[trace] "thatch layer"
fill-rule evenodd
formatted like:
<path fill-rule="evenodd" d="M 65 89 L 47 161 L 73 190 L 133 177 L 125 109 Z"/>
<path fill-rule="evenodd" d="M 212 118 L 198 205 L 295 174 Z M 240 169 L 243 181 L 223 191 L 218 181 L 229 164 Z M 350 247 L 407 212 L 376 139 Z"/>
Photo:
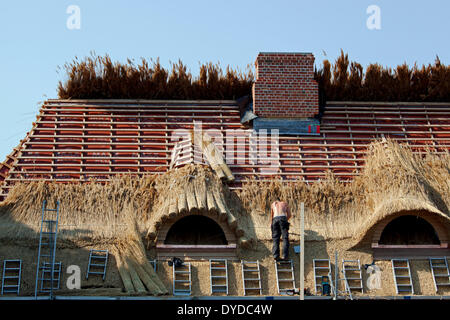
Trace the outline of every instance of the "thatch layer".
<path fill-rule="evenodd" d="M 254 238 L 254 233 L 250 230 L 245 222 L 249 218 L 244 216 L 235 216 L 240 212 L 239 208 L 230 200 L 232 196 L 229 190 L 216 173 L 210 167 L 199 165 L 188 165 L 181 168 L 172 169 L 164 175 L 159 176 L 155 182 L 155 186 L 158 197 L 155 203 L 155 210 L 146 222 L 147 230 L 147 239 L 152 243 L 156 238 L 159 230 L 167 221 L 172 220 L 188 212 L 192 214 L 203 213 L 217 217 L 218 220 L 226 222 L 229 227 L 237 236 L 239 243 L 246 246 L 248 239 Z"/>
<path fill-rule="evenodd" d="M 26 183 L 17 184 L 11 191 L 6 201 L 0 204 L 0 239 L 7 241 L 23 241 L 32 240 L 29 245 L 35 245 L 41 217 L 41 206 L 44 198 L 53 206 L 57 199 L 61 199 L 61 213 L 59 241 L 61 245 L 75 246 L 91 241 L 113 243 L 129 234 L 128 227 L 130 218 L 137 222 L 137 234 L 148 235 L 148 240 L 154 240 L 161 225 L 182 214 L 201 212 L 216 215 L 221 221 L 225 221 L 234 232 L 242 245 L 247 245 L 258 239 L 270 239 L 269 207 L 275 196 L 280 196 L 288 201 L 294 214 L 292 222 L 291 233 L 294 239 L 297 233 L 300 202 L 305 202 L 307 235 L 311 240 L 353 238 L 356 245 L 377 222 L 394 213 L 401 211 L 424 210 L 438 215 L 449 221 L 450 193 L 450 154 L 436 154 L 429 152 L 422 155 L 413 154 L 409 148 L 388 140 L 371 145 L 363 172 L 350 183 L 345 183 L 330 175 L 325 179 L 309 185 L 302 182 L 285 183 L 280 181 L 268 184 L 249 180 L 240 192 L 231 192 L 216 174 L 207 166 L 191 165 L 171 170 L 166 174 L 158 176 L 147 176 L 139 178 L 119 177 L 104 185 L 99 183 L 76 184 Z"/>
<path fill-rule="evenodd" d="M 57 184 L 43 182 L 19 183 L 14 186 L 5 201 L 0 204 L 0 239 L 13 241 L 18 239 L 22 240 L 31 239 L 31 244 L 35 244 L 40 228 L 43 200 L 47 200 L 47 208 L 54 208 L 58 199 L 60 203 L 60 213 L 58 242 L 69 245 L 73 242 L 90 241 L 112 241 L 118 237 L 127 235 L 128 222 L 131 214 L 142 217 L 150 213 L 155 196 L 154 181 L 156 176 L 146 176 L 139 178 L 127 176 L 113 178 L 108 184 L 97 183 L 93 180 L 89 183 Z"/>
<path fill-rule="evenodd" d="M 367 66 L 366 71 L 359 62 L 349 60 L 348 55 L 341 50 L 341 54 L 332 65 L 328 60 L 323 60 L 323 65 L 320 69 L 315 71 L 315 78 L 319 85 L 319 90 L 323 105 L 327 101 L 421 101 L 446 102 L 450 101 L 450 66 L 444 64 L 436 57 L 435 63 L 419 66 L 415 64 L 411 67 L 405 63 L 392 69 L 375 63 Z"/>
<path fill-rule="evenodd" d="M 58 95 L 60 99 L 171 99 L 178 100 L 209 99 L 236 99 L 250 93 L 253 80 L 253 74 L 249 67 L 245 73 L 228 66 L 224 72 L 219 64 L 207 63 L 200 66 L 198 77 L 193 77 L 181 60 L 173 64 L 171 70 L 166 69 L 160 64 L 159 59 L 150 64 L 144 57 L 139 65 L 135 65 L 134 61 L 128 59 L 126 63 L 113 62 L 108 55 L 101 57 L 94 54 L 81 60 L 75 59 L 71 62 L 64 65 L 66 79 L 58 84 Z"/>
<path fill-rule="evenodd" d="M 388 140 L 375 143 L 370 146 L 363 172 L 350 183 L 345 183 L 338 180 L 330 173 L 324 180 L 308 185 L 302 182 L 286 183 L 279 181 L 268 184 L 252 181 L 245 184 L 239 196 L 246 211 L 250 213 L 256 229 L 258 239 L 269 239 L 270 233 L 270 204 L 278 195 L 290 204 L 294 216 L 291 225 L 291 234 L 298 235 L 300 202 L 304 202 L 306 209 L 305 223 L 309 240 L 320 240 L 353 238 L 355 244 L 362 240 L 367 231 L 378 222 L 389 215 L 401 211 L 425 210 L 439 215 L 445 219 L 450 221 L 450 154 L 435 154 L 429 151 L 424 155 L 413 154 L 408 147 Z"/>

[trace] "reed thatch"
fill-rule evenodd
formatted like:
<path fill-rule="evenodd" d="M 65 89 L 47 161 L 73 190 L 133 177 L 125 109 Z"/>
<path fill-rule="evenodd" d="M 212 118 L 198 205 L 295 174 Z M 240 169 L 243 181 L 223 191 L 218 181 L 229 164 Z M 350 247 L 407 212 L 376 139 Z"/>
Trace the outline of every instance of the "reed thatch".
<path fill-rule="evenodd" d="M 387 140 L 376 142 L 370 146 L 363 172 L 350 183 L 339 181 L 331 173 L 324 179 L 312 184 L 301 182 L 286 183 L 279 181 L 268 184 L 251 180 L 245 183 L 241 191 L 233 193 L 211 167 L 200 165 L 189 165 L 171 170 L 164 175 L 136 177 L 126 176 L 114 177 L 107 185 L 93 181 L 82 184 L 63 184 L 36 182 L 15 184 L 5 202 L 0 203 L 0 241 L 4 247 L 13 248 L 22 246 L 29 251 L 37 247 L 41 215 L 42 200 L 47 200 L 51 208 L 60 199 L 61 210 L 57 249 L 67 249 L 85 247 L 108 247 L 111 251 L 126 293 L 138 295 L 167 295 L 166 283 L 160 280 L 147 260 L 143 238 L 154 242 L 161 226 L 186 213 L 214 215 L 229 226 L 235 233 L 246 259 L 256 255 L 258 259 L 269 259 L 270 251 L 266 248 L 270 240 L 270 205 L 276 195 L 290 203 L 293 214 L 291 229 L 291 240 L 298 240 L 298 218 L 300 202 L 304 202 L 306 209 L 306 238 L 311 255 L 315 245 L 320 248 L 313 253 L 326 258 L 337 248 L 341 254 L 359 256 L 352 248 L 360 244 L 372 228 L 384 218 L 401 211 L 424 211 L 433 214 L 450 224 L 450 155 L 430 152 L 415 154 L 406 146 Z M 370 254 L 364 253 L 364 259 L 370 262 Z M 339 248 L 340 243 L 345 243 L 345 248 Z M 258 249 L 263 242 L 265 247 Z"/>
<path fill-rule="evenodd" d="M 280 181 L 265 183 L 252 180 L 247 181 L 240 192 L 231 192 L 216 174 L 208 167 L 200 165 L 189 165 L 171 170 L 160 176 L 131 177 L 127 176 L 113 178 L 107 185 L 94 182 L 83 184 L 57 184 L 38 182 L 16 184 L 5 201 L 0 204 L 0 239 L 11 241 L 24 241 L 28 239 L 35 243 L 39 230 L 42 200 L 46 199 L 51 205 L 61 198 L 60 242 L 69 245 L 85 241 L 114 242 L 119 235 L 126 235 L 127 221 L 127 212 L 131 211 L 136 218 L 138 233 L 147 236 L 148 240 L 154 241 L 158 230 L 165 223 L 180 214 L 204 211 L 226 221 L 242 243 L 248 244 L 256 239 L 270 239 L 269 207 L 275 196 L 280 196 L 288 201 L 294 215 L 292 222 L 292 235 L 296 234 L 300 202 L 304 202 L 306 209 L 306 227 L 312 239 L 341 239 L 353 237 L 356 243 L 361 240 L 368 230 L 382 219 L 393 213 L 401 211 L 422 210 L 436 214 L 445 219 L 449 220 L 450 194 L 450 154 L 436 154 L 430 151 L 421 155 L 413 153 L 408 147 L 387 140 L 372 144 L 369 149 L 364 170 L 351 182 L 338 181 L 331 173 L 324 179 L 312 184 L 306 184 L 301 181 L 288 183 Z"/>
<path fill-rule="evenodd" d="M 422 65 L 421 67 L 416 64 L 410 67 L 405 63 L 394 68 L 384 67 L 376 63 L 368 65 L 365 71 L 361 64 L 355 61 L 350 61 L 348 55 L 341 50 L 341 54 L 332 65 L 328 60 L 323 60 L 323 65 L 320 69 L 315 71 L 315 78 L 319 85 L 322 105 L 327 101 L 421 101 L 446 102 L 450 101 L 450 66 L 443 64 L 437 56 L 434 64 Z"/>
<path fill-rule="evenodd" d="M 309 185 L 303 182 L 284 183 L 279 180 L 268 184 L 255 181 L 247 181 L 238 195 L 246 211 L 250 213 L 256 229 L 258 239 L 270 239 L 270 203 L 278 196 L 287 201 L 294 212 L 291 227 L 294 238 L 299 233 L 294 230 L 299 230 L 298 221 L 300 202 L 304 202 L 306 207 L 305 220 L 308 240 L 324 240 L 352 238 L 355 245 L 362 240 L 367 232 L 378 222 L 389 215 L 402 211 L 417 211 L 424 210 L 438 215 L 447 221 L 450 221 L 450 154 L 436 154 L 430 151 L 422 155 L 414 154 L 408 147 L 389 140 L 373 143 L 369 148 L 363 172 L 351 182 L 347 183 L 339 180 L 330 173 L 325 179 Z"/>
<path fill-rule="evenodd" d="M 60 99 L 169 99 L 178 100 L 211 99 L 215 100 L 224 99 L 237 99 L 250 93 L 253 80 L 253 75 L 249 65 L 245 73 L 228 66 L 224 72 L 219 64 L 207 63 L 200 65 L 198 77 L 193 77 L 181 60 L 172 64 L 171 70 L 166 69 L 159 63 L 159 58 L 149 63 L 146 59 L 142 58 L 141 63 L 136 65 L 132 59 L 127 59 L 127 63 L 113 62 L 108 55 L 101 57 L 94 54 L 79 60 L 76 56 L 72 62 L 65 64 L 63 68 L 67 78 L 59 82 L 58 95 Z"/>
<path fill-rule="evenodd" d="M 201 213 L 206 213 L 210 215 L 216 216 L 218 220 L 225 222 L 235 234 L 240 245 L 247 246 L 253 237 L 253 233 L 249 230 L 248 223 L 244 223 L 248 218 L 241 215 L 239 210 L 232 201 L 232 195 L 226 185 L 222 183 L 221 176 L 217 175 L 210 167 L 201 165 L 195 165 L 191 164 L 180 168 L 176 168 L 171 170 L 165 174 L 158 177 L 155 182 L 155 186 L 158 198 L 155 204 L 155 210 L 146 223 L 148 229 L 147 234 L 147 238 L 152 244 L 157 236 L 159 230 L 165 223 L 178 217 L 188 212 L 192 214 Z"/>

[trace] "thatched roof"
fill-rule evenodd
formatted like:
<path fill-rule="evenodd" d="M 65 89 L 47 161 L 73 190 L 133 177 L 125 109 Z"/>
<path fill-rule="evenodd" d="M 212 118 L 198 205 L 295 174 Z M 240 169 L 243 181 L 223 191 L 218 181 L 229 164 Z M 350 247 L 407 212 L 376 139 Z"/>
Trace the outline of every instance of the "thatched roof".
<path fill-rule="evenodd" d="M 23 141 L 0 167 L 0 200 L 4 199 L 15 183 L 21 182 L 45 180 L 49 182 L 68 182 L 87 183 L 91 179 L 106 182 L 116 174 L 161 174 L 169 170 L 172 151 L 178 140 L 174 139 L 179 131 L 191 132 L 197 123 L 201 123 L 202 131 L 215 132 L 214 143 L 226 158 L 235 181 L 229 186 L 236 189 L 248 178 L 254 177 L 267 181 L 280 176 L 285 181 L 303 180 L 310 182 L 325 178 L 328 170 L 341 180 L 349 180 L 359 175 L 364 165 L 364 158 L 368 145 L 384 135 L 402 143 L 407 142 L 416 153 L 431 145 L 434 152 L 444 152 L 450 148 L 448 141 L 450 112 L 450 105 L 446 103 L 421 103 L 328 102 L 321 119 L 320 136 L 289 136 L 280 134 L 278 143 L 272 146 L 270 135 L 257 141 L 252 129 L 240 122 L 239 106 L 235 100 L 222 101 L 98 100 L 48 100 L 42 106 L 36 121 Z M 258 157 L 253 156 L 267 143 L 267 156 Z M 277 176 L 267 175 L 267 169 L 275 169 Z"/>
<path fill-rule="evenodd" d="M 193 214 L 202 213 L 217 217 L 220 221 L 224 221 L 235 234 L 238 241 L 241 245 L 246 245 L 250 236 L 245 230 L 243 218 L 237 217 L 232 203 L 228 200 L 230 197 L 230 191 L 217 174 L 217 171 L 213 171 L 209 166 L 197 165 L 190 164 L 180 168 L 176 168 L 171 170 L 165 174 L 158 177 L 155 182 L 155 188 L 158 196 L 155 202 L 153 213 L 146 224 L 148 229 L 147 234 L 147 238 L 151 241 L 155 240 L 159 231 L 163 224 L 187 213 Z"/>
<path fill-rule="evenodd" d="M 251 213 L 253 221 L 258 221 L 256 228 L 258 238 L 269 239 L 268 214 L 271 202 L 277 195 L 289 202 L 293 212 L 292 230 L 299 230 L 298 219 L 300 202 L 305 202 L 306 212 L 305 222 L 308 240 L 325 240 L 351 238 L 354 246 L 359 244 L 373 226 L 386 217 L 401 211 L 424 211 L 437 215 L 450 223 L 450 155 L 429 152 L 424 155 L 414 154 L 409 147 L 390 140 L 385 140 L 371 144 L 363 172 L 350 183 L 344 183 L 336 179 L 331 173 L 325 180 L 308 185 L 300 181 L 295 183 L 287 184 L 280 181 L 266 184 L 250 181 L 243 188 L 239 195 L 245 209 Z"/>

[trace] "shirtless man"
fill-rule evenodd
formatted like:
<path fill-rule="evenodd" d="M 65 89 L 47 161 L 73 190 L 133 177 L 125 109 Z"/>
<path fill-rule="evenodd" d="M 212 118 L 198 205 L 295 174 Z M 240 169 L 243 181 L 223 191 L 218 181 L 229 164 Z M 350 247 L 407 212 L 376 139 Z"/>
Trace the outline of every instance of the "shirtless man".
<path fill-rule="evenodd" d="M 272 253 L 275 260 L 287 260 L 289 252 L 289 237 L 288 239 L 289 224 L 288 220 L 290 219 L 291 215 L 290 210 L 287 203 L 278 198 L 271 204 L 271 225 L 273 244 Z M 283 246 L 282 250 L 283 254 L 283 259 L 280 259 L 280 251 L 279 247 L 280 239 L 280 235 L 283 240 Z"/>

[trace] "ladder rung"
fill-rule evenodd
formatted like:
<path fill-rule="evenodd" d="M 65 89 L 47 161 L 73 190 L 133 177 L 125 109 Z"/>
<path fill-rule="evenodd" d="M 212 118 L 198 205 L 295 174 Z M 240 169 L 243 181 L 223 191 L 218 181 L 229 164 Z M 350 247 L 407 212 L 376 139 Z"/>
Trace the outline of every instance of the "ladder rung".
<path fill-rule="evenodd" d="M 187 279 L 183 279 L 179 280 L 181 279 L 176 279 L 175 282 L 179 282 L 180 283 L 181 282 L 186 283 L 190 283 L 191 281 Z"/>
<path fill-rule="evenodd" d="M 292 269 L 278 269 L 278 272 L 292 272 Z"/>
<path fill-rule="evenodd" d="M 245 290 L 261 290 L 261 287 L 250 287 L 252 288 L 246 287 Z"/>
<path fill-rule="evenodd" d="M 292 282 L 295 280 L 293 279 L 280 279 L 277 281 L 282 282 Z"/>
<path fill-rule="evenodd" d="M 358 280 L 362 281 L 362 278 L 348 277 L 347 276 L 346 280 Z"/>
<path fill-rule="evenodd" d="M 18 276 L 5 276 L 2 278 L 7 279 L 17 279 L 20 277 Z"/>
<path fill-rule="evenodd" d="M 103 272 L 97 272 L 89 271 L 89 274 L 99 274 L 103 275 L 105 273 Z"/>
<path fill-rule="evenodd" d="M 225 279 L 228 277 L 226 276 L 213 276 L 215 275 L 211 276 L 211 278 L 220 279 Z"/>
<path fill-rule="evenodd" d="M 105 259 L 108 257 L 106 256 L 96 256 L 92 255 L 91 258 L 92 259 Z"/>
<path fill-rule="evenodd" d="M 398 287 L 410 287 L 413 285 L 409 284 L 397 284 Z"/>
<path fill-rule="evenodd" d="M 435 274 L 435 277 L 450 277 L 450 274 Z"/>
<path fill-rule="evenodd" d="M 245 269 L 242 271 L 247 272 L 257 272 L 260 270 L 256 269 Z"/>
<path fill-rule="evenodd" d="M 446 269 L 447 267 L 448 266 L 442 265 L 444 266 L 434 265 L 433 264 L 433 268 L 442 268 Z"/>
<path fill-rule="evenodd" d="M 91 263 L 90 266 L 100 267 L 104 267 L 106 265 L 104 264 L 97 264 Z"/>
<path fill-rule="evenodd" d="M 175 273 L 182 274 L 190 274 L 190 271 L 175 271 Z"/>
<path fill-rule="evenodd" d="M 261 279 L 259 278 L 248 278 L 244 279 L 244 281 L 258 281 Z"/>
<path fill-rule="evenodd" d="M 7 288 L 16 288 L 20 286 L 18 285 L 5 285 L 2 287 Z"/>

